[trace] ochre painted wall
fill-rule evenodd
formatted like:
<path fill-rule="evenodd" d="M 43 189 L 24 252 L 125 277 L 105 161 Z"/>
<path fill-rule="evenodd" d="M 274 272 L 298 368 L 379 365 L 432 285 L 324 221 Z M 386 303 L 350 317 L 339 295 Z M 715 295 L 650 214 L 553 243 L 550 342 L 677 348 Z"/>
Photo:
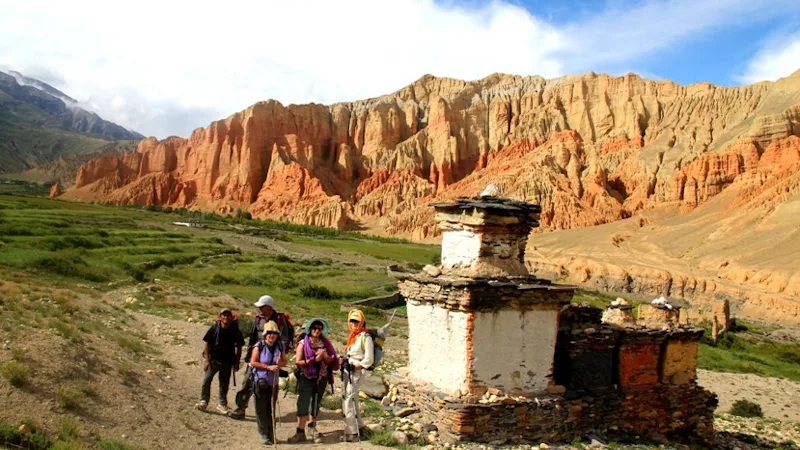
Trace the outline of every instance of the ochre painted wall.
<path fill-rule="evenodd" d="M 671 341 L 667 343 L 663 363 L 663 369 L 661 379 L 663 383 L 680 385 L 685 384 L 696 378 L 696 372 L 698 345 L 697 341 L 688 342 L 676 341 Z"/>

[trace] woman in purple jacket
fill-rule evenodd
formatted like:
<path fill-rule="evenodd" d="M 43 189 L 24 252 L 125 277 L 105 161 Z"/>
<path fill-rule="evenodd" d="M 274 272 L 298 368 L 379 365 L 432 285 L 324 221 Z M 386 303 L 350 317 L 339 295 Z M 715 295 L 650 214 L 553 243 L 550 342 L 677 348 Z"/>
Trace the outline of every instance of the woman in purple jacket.
<path fill-rule="evenodd" d="M 305 327 L 305 337 L 298 342 L 295 351 L 295 358 L 296 364 L 299 369 L 297 378 L 298 386 L 297 415 L 297 427 L 296 434 L 287 441 L 293 443 L 302 442 L 306 440 L 305 430 L 307 425 L 312 438 L 316 436 L 316 426 L 315 419 L 318 414 L 321 400 L 328 384 L 333 382 L 333 373 L 338 370 L 338 357 L 332 344 L 325 336 L 330 328 L 326 320 L 319 318 L 312 318 L 307 321 Z"/>

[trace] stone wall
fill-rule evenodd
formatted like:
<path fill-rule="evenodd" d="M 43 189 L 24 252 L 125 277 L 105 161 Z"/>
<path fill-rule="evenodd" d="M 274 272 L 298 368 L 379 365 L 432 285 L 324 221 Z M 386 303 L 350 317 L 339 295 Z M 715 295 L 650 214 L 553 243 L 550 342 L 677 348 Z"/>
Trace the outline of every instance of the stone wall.
<path fill-rule="evenodd" d="M 664 307 L 659 307 L 647 304 L 641 304 L 639 307 L 639 311 L 638 322 L 643 325 L 653 328 L 659 328 L 665 326 L 672 326 L 680 324 L 680 309 L 675 308 L 671 309 Z"/>
<path fill-rule="evenodd" d="M 558 395 L 547 395 L 533 398 L 498 396 L 491 401 L 454 397 L 436 391 L 432 386 L 409 383 L 400 378 L 390 378 L 390 382 L 397 384 L 400 395 L 418 406 L 426 419 L 436 423 L 442 440 L 446 442 L 462 441 L 515 443 L 524 442 L 563 442 L 582 437 L 589 433 L 600 433 L 610 438 L 637 435 L 658 439 L 711 445 L 714 439 L 713 412 L 716 406 L 716 396 L 693 383 L 683 386 L 655 385 L 636 394 L 627 394 L 617 391 L 571 399 Z"/>
<path fill-rule="evenodd" d="M 431 277 L 424 274 L 395 274 L 401 281 L 398 286 L 402 296 L 410 300 L 435 304 L 448 309 L 466 311 L 492 311 L 508 307 L 518 310 L 539 309 L 546 305 L 559 306 L 568 304 L 572 297 L 575 288 L 555 285 L 543 280 L 539 280 L 533 277 L 517 277 L 486 279 L 477 279 L 445 276 Z"/>

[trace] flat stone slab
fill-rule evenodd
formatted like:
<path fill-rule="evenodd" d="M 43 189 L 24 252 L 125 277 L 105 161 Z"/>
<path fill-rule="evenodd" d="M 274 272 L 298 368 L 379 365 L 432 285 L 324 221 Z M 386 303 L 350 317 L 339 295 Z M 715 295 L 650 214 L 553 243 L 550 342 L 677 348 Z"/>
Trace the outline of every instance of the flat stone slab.
<path fill-rule="evenodd" d="M 386 395 L 388 391 L 386 385 L 380 376 L 372 375 L 368 375 L 363 378 L 360 385 L 360 391 L 373 398 L 380 399 Z"/>

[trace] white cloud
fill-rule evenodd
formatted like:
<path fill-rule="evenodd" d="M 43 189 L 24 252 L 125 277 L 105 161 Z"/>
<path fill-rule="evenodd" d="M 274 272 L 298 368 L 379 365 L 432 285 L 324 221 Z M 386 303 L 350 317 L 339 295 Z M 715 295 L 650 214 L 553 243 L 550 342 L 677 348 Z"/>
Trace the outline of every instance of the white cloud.
<path fill-rule="evenodd" d="M 800 33 L 788 36 L 775 37 L 769 40 L 753 58 L 748 62 L 745 74 L 738 78 L 745 83 L 753 83 L 766 80 L 773 81 L 783 77 L 789 76 L 800 68 Z"/>
<path fill-rule="evenodd" d="M 552 53 L 561 47 L 562 34 L 521 8 L 500 1 L 472 9 L 437 5 L 432 0 L 354 1 L 344 3 L 328 1 L 289 2 L 257 0 L 231 3 L 184 1 L 142 1 L 124 8 L 109 5 L 115 2 L 0 2 L 0 62 L 23 72 L 35 65 L 48 67 L 65 81 L 57 86 L 83 103 L 90 105 L 102 116 L 146 134 L 188 134 L 194 127 L 207 125 L 209 119 L 222 118 L 257 101 L 274 97 L 285 104 L 293 103 L 350 101 L 385 94 L 401 88 L 427 73 L 474 80 L 495 72 L 557 76 L 564 70 Z M 188 114 L 203 122 L 158 125 L 159 118 L 174 121 L 178 114 Z"/>
<path fill-rule="evenodd" d="M 192 129 L 228 115 L 263 99 L 274 98 L 284 103 L 327 103 L 362 99 L 394 92 L 425 74 L 475 80 L 496 72 L 553 77 L 568 73 L 637 68 L 637 59 L 757 10 L 767 3 L 791 4 L 790 0 L 650 0 L 628 9 L 610 8 L 595 17 L 581 16 L 581 22 L 558 27 L 505 0 L 496 0 L 484 5 L 461 6 L 458 2 L 437 3 L 432 0 L 375 0 L 327 1 L 240 0 L 223 4 L 217 1 L 147 0 L 126 4 L 85 0 L 20 2 L 15 0 L 0 0 L 0 65 L 34 76 L 45 73 L 47 81 L 107 119 L 150 136 L 188 135 Z"/>
<path fill-rule="evenodd" d="M 679 0 L 663 1 L 647 0 L 634 7 L 618 4 L 591 18 L 584 22 L 568 25 L 569 47 L 575 52 L 573 64 L 590 65 L 624 62 L 671 46 L 683 40 L 715 29 L 723 25 L 729 27 L 753 19 L 748 14 L 761 10 L 762 16 L 770 14 L 763 11 L 765 4 L 783 3 L 783 0 L 772 1 L 768 0 Z M 591 47 L 588 51 L 584 50 L 587 44 Z"/>

